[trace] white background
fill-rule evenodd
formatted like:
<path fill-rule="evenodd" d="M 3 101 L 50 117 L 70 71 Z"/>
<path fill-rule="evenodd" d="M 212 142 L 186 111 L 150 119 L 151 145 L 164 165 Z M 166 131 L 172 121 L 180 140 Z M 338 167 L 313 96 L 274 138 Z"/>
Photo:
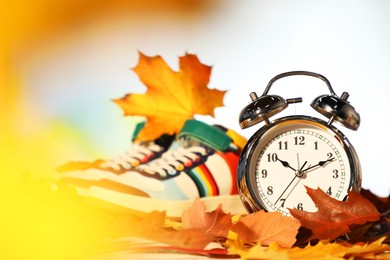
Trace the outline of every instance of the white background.
<path fill-rule="evenodd" d="M 69 144 L 75 152 L 63 154 L 62 160 L 78 159 L 93 159 L 97 156 L 106 157 L 115 156 L 128 148 L 131 129 L 131 119 L 122 117 L 122 112 L 110 100 L 131 93 L 143 93 L 145 88 L 131 69 L 137 64 L 140 51 L 149 56 L 160 55 L 174 68 L 178 69 L 178 58 L 187 52 L 196 54 L 202 63 L 213 66 L 209 87 L 228 91 L 224 99 L 225 107 L 216 109 L 216 118 L 198 117 L 210 123 L 220 123 L 249 138 L 261 125 L 242 131 L 238 124 L 238 116 L 242 108 L 248 104 L 250 91 L 255 91 L 260 95 L 271 78 L 280 73 L 293 70 L 306 70 L 320 73 L 328 78 L 337 94 L 348 91 L 350 95 L 349 100 L 361 117 L 361 127 L 355 132 L 337 125 L 355 147 L 360 158 L 363 171 L 363 186 L 380 195 L 387 196 L 390 190 L 389 156 L 390 142 L 388 134 L 390 127 L 389 117 L 390 29 L 390 1 L 246 1 L 216 1 L 197 14 L 175 13 L 166 9 L 140 13 L 132 12 L 88 19 L 43 45 L 34 47 L 17 65 L 23 72 L 25 87 L 22 94 L 23 106 L 34 114 L 34 120 L 42 125 L 58 120 L 80 131 L 91 149 L 87 149 L 74 140 L 69 139 Z M 270 91 L 285 98 L 303 97 L 304 103 L 291 106 L 279 115 L 306 114 L 323 118 L 308 105 L 317 95 L 329 93 L 326 85 L 316 78 L 295 76 L 278 81 Z M 39 131 L 38 124 L 25 126 L 25 131 Z"/>

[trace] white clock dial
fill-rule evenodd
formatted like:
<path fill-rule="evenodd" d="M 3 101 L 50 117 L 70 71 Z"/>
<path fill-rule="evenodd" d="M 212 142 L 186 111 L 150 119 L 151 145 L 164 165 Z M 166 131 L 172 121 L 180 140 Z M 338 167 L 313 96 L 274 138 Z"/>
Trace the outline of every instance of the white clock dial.
<path fill-rule="evenodd" d="M 261 141 L 257 144 L 252 162 L 255 176 L 255 192 L 263 207 L 269 211 L 278 211 L 285 215 L 290 215 L 288 208 L 293 208 L 313 212 L 317 210 L 315 205 L 307 194 L 305 186 L 315 189 L 319 187 L 330 196 L 338 200 L 344 200 L 350 188 L 351 176 L 349 161 L 347 154 L 344 149 L 342 141 L 331 131 L 323 126 L 306 120 L 295 120 L 279 124 L 269 129 L 263 136 Z"/>

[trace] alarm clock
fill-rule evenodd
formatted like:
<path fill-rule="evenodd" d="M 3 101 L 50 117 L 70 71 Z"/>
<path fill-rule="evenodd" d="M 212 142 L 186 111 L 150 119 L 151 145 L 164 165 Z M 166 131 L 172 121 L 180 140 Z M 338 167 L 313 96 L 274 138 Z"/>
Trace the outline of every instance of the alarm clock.
<path fill-rule="evenodd" d="M 310 212 L 317 211 L 316 206 L 307 193 L 306 186 L 315 189 L 319 188 L 331 197 L 338 200 L 343 201 L 347 199 L 349 190 L 360 191 L 361 183 L 361 168 L 357 153 L 345 135 L 332 124 L 336 121 L 350 130 L 357 130 L 360 123 L 360 117 L 351 104 L 347 101 L 349 95 L 346 91 L 340 96 L 336 95 L 328 79 L 317 73 L 306 71 L 291 71 L 277 75 L 271 79 L 260 98 L 255 92 L 250 93 L 251 102 L 240 112 L 239 121 L 241 128 L 246 128 L 262 122 L 265 124 L 249 139 L 242 152 L 239 160 L 237 181 L 241 200 L 246 210 L 250 213 L 261 210 L 278 212 L 290 217 L 289 209 L 293 208 Z M 314 77 L 323 81 L 326 85 L 330 93 L 316 97 L 311 103 L 311 107 L 328 119 L 326 121 L 318 118 L 305 115 L 294 115 L 282 117 L 272 121 L 270 118 L 285 109 L 289 104 L 303 102 L 301 97 L 285 99 L 278 95 L 269 95 L 268 93 L 274 82 L 282 78 L 296 75 Z"/>

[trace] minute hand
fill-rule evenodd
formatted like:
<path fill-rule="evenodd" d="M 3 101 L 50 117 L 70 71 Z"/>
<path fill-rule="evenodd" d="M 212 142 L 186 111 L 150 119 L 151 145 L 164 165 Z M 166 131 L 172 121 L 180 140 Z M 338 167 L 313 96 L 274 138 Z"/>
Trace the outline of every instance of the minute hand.
<path fill-rule="evenodd" d="M 333 157 L 326 160 L 322 161 L 321 161 L 317 164 L 309 167 L 303 170 L 302 169 L 302 173 L 306 172 L 312 169 L 317 167 L 321 167 L 325 165 L 326 163 L 334 161 L 336 159 Z"/>

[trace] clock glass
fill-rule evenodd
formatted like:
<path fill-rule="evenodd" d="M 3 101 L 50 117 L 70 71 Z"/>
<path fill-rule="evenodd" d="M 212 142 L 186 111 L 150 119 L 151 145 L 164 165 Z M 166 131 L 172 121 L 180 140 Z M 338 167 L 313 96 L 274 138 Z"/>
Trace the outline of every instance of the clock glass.
<path fill-rule="evenodd" d="M 341 137 L 328 127 L 313 120 L 305 119 L 293 119 L 283 121 L 271 127 L 264 133 L 259 141 L 255 146 L 250 165 L 252 176 L 250 176 L 252 188 L 255 194 L 256 200 L 268 211 L 278 211 L 285 215 L 290 215 L 288 208 L 294 208 L 311 212 L 316 212 L 316 206 L 307 194 L 305 186 L 315 189 L 320 188 L 330 196 L 338 200 L 345 200 L 351 187 L 351 168 L 345 148 L 346 144 Z"/>

